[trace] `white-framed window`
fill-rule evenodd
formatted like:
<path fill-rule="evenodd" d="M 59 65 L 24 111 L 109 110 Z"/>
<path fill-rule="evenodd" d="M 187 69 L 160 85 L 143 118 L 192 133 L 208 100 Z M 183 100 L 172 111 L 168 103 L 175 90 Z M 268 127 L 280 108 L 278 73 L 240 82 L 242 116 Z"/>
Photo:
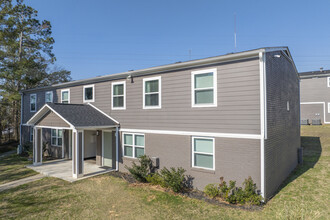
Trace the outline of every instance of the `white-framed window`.
<path fill-rule="evenodd" d="M 54 146 L 62 146 L 62 144 L 63 130 L 61 129 L 51 129 L 51 145 Z"/>
<path fill-rule="evenodd" d="M 137 158 L 145 154 L 145 135 L 143 134 L 127 133 L 123 133 L 122 146 L 123 144 L 123 156 L 126 157 Z"/>
<path fill-rule="evenodd" d="M 143 81 L 143 109 L 160 109 L 161 107 L 161 78 L 159 75 L 158 77 L 144 78 Z"/>
<path fill-rule="evenodd" d="M 87 86 L 83 86 L 83 102 L 94 102 L 95 98 L 95 92 L 94 85 L 85 85 Z"/>
<path fill-rule="evenodd" d="M 70 103 L 70 89 L 65 89 L 61 90 L 61 103 L 67 104 Z"/>
<path fill-rule="evenodd" d="M 52 103 L 53 101 L 53 91 L 48 91 L 46 92 L 45 93 L 45 102 L 48 103 Z"/>
<path fill-rule="evenodd" d="M 204 70 L 194 71 L 191 74 L 191 78 L 192 98 L 192 107 L 216 107 L 217 105 L 217 70 L 218 69 L 214 68 L 212 69 L 208 69 Z"/>
<path fill-rule="evenodd" d="M 33 142 L 33 133 L 34 127 L 32 126 L 30 126 L 30 135 L 29 139 L 30 137 L 30 142 Z"/>
<path fill-rule="evenodd" d="M 199 168 L 207 169 L 211 170 L 215 170 L 215 152 L 214 154 L 215 148 L 215 139 L 213 138 L 199 137 L 192 137 L 192 167 Z"/>
<path fill-rule="evenodd" d="M 112 83 L 112 90 L 111 95 L 112 109 L 115 110 L 125 110 L 126 108 L 126 82 L 124 81 L 120 81 L 122 82 L 116 82 Z"/>
<path fill-rule="evenodd" d="M 330 102 L 328 102 L 328 113 L 330 113 Z"/>
<path fill-rule="evenodd" d="M 330 87 L 330 77 L 327 77 L 327 87 Z"/>
<path fill-rule="evenodd" d="M 30 112 L 36 112 L 37 106 L 37 94 L 30 94 Z"/>

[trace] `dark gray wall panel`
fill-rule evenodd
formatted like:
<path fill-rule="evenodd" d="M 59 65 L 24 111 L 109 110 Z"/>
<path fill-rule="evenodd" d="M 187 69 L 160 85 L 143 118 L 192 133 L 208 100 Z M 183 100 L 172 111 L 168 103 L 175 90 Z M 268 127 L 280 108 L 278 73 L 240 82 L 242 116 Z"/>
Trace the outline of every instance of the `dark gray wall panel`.
<path fill-rule="evenodd" d="M 300 127 L 299 114 L 300 110 L 299 93 L 299 82 L 293 66 L 283 55 L 280 58 L 274 57 L 274 54 L 279 54 L 279 52 L 273 52 L 271 53 L 267 53 L 266 58 L 267 97 L 267 124 L 268 138 L 265 142 L 265 176 L 266 198 L 271 197 L 276 191 L 280 185 L 297 165 L 297 150 L 300 146 Z M 290 101 L 290 110 L 287 112 L 287 101 Z"/>

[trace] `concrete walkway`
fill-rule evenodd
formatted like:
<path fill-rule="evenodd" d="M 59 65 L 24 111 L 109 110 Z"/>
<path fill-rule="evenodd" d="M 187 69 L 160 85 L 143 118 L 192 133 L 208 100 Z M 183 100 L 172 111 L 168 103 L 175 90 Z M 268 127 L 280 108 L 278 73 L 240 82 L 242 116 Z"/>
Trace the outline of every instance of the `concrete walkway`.
<path fill-rule="evenodd" d="M 46 176 L 59 178 L 65 180 L 69 182 L 73 182 L 91 177 L 109 172 L 113 171 L 114 170 L 108 167 L 100 167 L 95 164 L 95 160 L 85 160 L 84 163 L 84 176 L 77 179 L 72 177 L 72 160 L 60 159 L 59 160 L 47 161 L 38 166 L 29 165 L 25 167 L 29 168 Z"/>
<path fill-rule="evenodd" d="M 35 175 L 30 177 L 25 178 L 10 182 L 0 185 L 0 192 L 25 184 L 41 179 L 45 176 L 41 174 L 37 174 L 39 175 Z"/>

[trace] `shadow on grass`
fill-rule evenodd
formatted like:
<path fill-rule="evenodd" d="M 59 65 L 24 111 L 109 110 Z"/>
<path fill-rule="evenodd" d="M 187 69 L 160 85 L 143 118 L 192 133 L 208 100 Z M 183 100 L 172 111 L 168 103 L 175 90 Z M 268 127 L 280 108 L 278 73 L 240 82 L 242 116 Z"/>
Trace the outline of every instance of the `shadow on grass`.
<path fill-rule="evenodd" d="M 318 162 L 322 152 L 322 147 L 320 139 L 320 137 L 305 136 L 301 136 L 301 145 L 303 149 L 303 164 L 298 165 L 292 172 L 288 177 L 280 186 L 276 193 L 275 192 L 274 196 L 280 191 L 284 188 L 290 183 L 306 172 L 312 168 L 314 168 L 315 164 Z"/>

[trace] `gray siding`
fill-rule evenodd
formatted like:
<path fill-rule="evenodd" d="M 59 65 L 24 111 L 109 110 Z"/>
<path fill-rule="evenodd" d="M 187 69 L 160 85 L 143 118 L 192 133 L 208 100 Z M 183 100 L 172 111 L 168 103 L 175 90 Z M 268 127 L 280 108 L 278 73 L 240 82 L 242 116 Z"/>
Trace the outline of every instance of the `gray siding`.
<path fill-rule="evenodd" d="M 251 176 L 257 184 L 259 190 L 260 188 L 260 140 L 250 140 L 226 138 L 215 138 L 215 171 L 206 170 L 194 168 L 192 166 L 192 144 L 191 146 L 192 137 L 190 136 L 171 135 L 149 134 L 145 134 L 145 153 L 151 157 L 158 157 L 160 161 L 160 168 L 167 167 L 182 167 L 186 170 L 186 174 L 193 176 L 193 186 L 199 189 L 203 190 L 206 185 L 210 183 L 219 183 L 219 178 L 224 177 L 227 182 L 230 180 L 236 180 L 238 185 L 242 184 L 245 178 Z M 120 150 L 119 155 L 120 159 L 119 168 L 120 171 L 126 171 L 125 166 L 130 166 L 135 159 L 122 157 L 122 145 L 120 145 Z"/>
<path fill-rule="evenodd" d="M 321 119 L 322 123 L 330 121 L 330 113 L 328 113 L 328 103 L 330 103 L 330 87 L 327 86 L 327 77 L 323 77 L 315 78 L 311 78 L 301 79 L 300 86 L 301 102 L 323 102 L 324 104 L 301 104 L 301 119 Z M 324 110 L 324 106 L 325 104 L 325 112 Z M 323 118 L 325 113 L 325 119 Z"/>
<path fill-rule="evenodd" d="M 267 128 L 268 138 L 265 142 L 265 176 L 266 198 L 272 197 L 282 182 L 287 178 L 290 173 L 297 165 L 297 150 L 300 146 L 300 133 L 299 110 L 299 82 L 293 66 L 283 55 L 279 58 L 274 58 L 273 55 L 279 52 L 268 53 L 266 57 L 267 96 Z M 287 112 L 287 101 L 290 101 L 290 110 Z"/>
<path fill-rule="evenodd" d="M 143 79 L 150 76 L 134 77 L 134 84 L 126 79 L 126 110 L 111 110 L 111 81 L 99 83 L 95 84 L 95 101 L 93 104 L 120 122 L 122 128 L 137 129 L 170 130 L 208 132 L 231 133 L 260 134 L 260 113 L 259 78 L 259 60 L 254 58 L 249 60 L 232 62 L 205 67 L 196 68 L 179 71 L 174 71 L 162 74 L 162 108 L 150 110 L 143 109 L 143 96 L 142 85 Z M 200 108 L 191 108 L 191 72 L 197 70 L 212 68 L 216 67 L 218 72 L 217 88 L 218 90 L 218 107 Z M 83 103 L 83 85 L 80 86 L 70 87 L 70 103 Z M 38 109 L 44 104 L 44 92 L 38 92 Z M 24 111 L 24 120 L 26 121 L 33 115 L 28 111 Z M 29 107 L 29 95 L 25 95 L 24 103 Z M 60 97 L 60 93 L 61 89 L 57 89 L 55 97 Z"/>
<path fill-rule="evenodd" d="M 70 127 L 66 122 L 53 112 L 51 111 L 48 113 L 37 122 L 36 125 L 44 126 L 61 127 Z"/>

